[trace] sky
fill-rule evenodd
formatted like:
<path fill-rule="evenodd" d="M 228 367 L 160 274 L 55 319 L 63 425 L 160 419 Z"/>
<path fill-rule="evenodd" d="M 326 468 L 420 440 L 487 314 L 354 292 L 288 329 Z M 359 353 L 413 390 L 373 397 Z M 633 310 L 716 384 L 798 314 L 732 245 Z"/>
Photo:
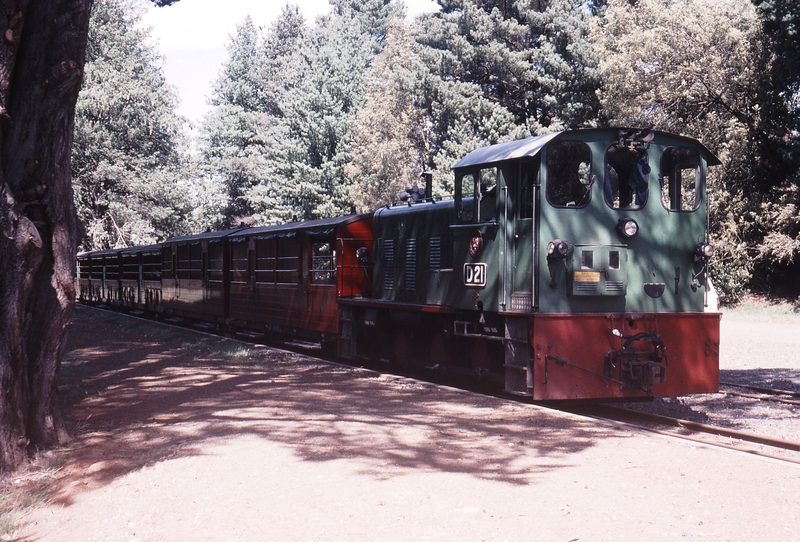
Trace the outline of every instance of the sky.
<path fill-rule="evenodd" d="M 171 6 L 161 8 L 149 7 L 142 24 L 152 28 L 154 43 L 165 60 L 164 71 L 168 83 L 178 88 L 181 102 L 177 112 L 197 125 L 212 108 L 206 102 L 210 95 L 212 82 L 216 79 L 227 56 L 226 44 L 238 25 L 249 14 L 256 25 L 266 30 L 278 16 L 287 2 L 283 0 L 226 0 L 222 3 L 217 0 L 182 0 Z M 328 0 L 293 0 L 309 23 L 313 23 L 317 16 L 330 11 Z M 424 12 L 434 11 L 439 7 L 431 0 L 405 0 L 409 17 Z"/>

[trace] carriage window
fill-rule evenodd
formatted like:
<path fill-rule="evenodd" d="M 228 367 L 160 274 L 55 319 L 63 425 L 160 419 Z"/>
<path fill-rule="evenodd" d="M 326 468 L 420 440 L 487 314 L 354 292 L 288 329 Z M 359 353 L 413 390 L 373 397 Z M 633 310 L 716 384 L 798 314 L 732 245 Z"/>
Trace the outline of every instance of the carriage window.
<path fill-rule="evenodd" d="M 105 269 L 105 276 L 106 280 L 118 280 L 120 275 L 119 266 L 119 257 L 115 254 L 113 255 L 108 255 L 104 257 Z"/>
<path fill-rule="evenodd" d="M 139 271 L 139 267 L 136 254 L 122 254 L 122 280 L 138 280 Z"/>
<path fill-rule="evenodd" d="M 640 147 L 631 147 L 615 145 L 608 148 L 606 155 L 606 164 L 604 186 L 605 202 L 614 209 L 625 209 L 640 208 L 646 204 L 648 192 L 648 180 L 650 169 L 646 150 Z"/>
<path fill-rule="evenodd" d="M 230 247 L 230 253 L 231 265 L 230 269 L 231 277 L 231 282 L 247 282 L 249 274 L 248 247 L 248 242 L 244 239 L 231 240 Z"/>
<path fill-rule="evenodd" d="M 336 284 L 336 272 L 335 251 L 333 247 L 333 242 L 317 242 L 312 244 L 312 255 L 311 278 L 312 282 L 318 284 Z"/>
<path fill-rule="evenodd" d="M 159 281 L 161 278 L 161 253 L 159 252 L 142 253 L 142 278 L 146 281 Z"/>
<path fill-rule="evenodd" d="M 701 163 L 699 154 L 695 149 L 677 147 L 667 149 L 662 156 L 660 176 L 662 204 L 671 211 L 694 211 L 699 207 L 701 195 Z"/>
<path fill-rule="evenodd" d="M 191 279 L 203 279 L 203 251 L 200 242 L 195 242 L 190 245 L 189 256 L 190 257 L 189 274 Z"/>
<path fill-rule="evenodd" d="M 178 279 L 190 279 L 191 265 L 190 248 L 188 243 L 178 245 L 177 250 L 177 267 L 176 271 Z"/>
<path fill-rule="evenodd" d="M 277 283 L 295 283 L 299 282 L 300 273 L 299 271 L 300 257 L 300 252 L 297 238 L 283 238 L 277 240 L 277 256 L 276 277 Z"/>
<path fill-rule="evenodd" d="M 592 182 L 591 175 L 591 151 L 586 143 L 577 141 L 558 141 L 550 145 L 547 150 L 547 197 L 552 205 L 560 207 L 582 207 L 588 204 Z"/>
<path fill-rule="evenodd" d="M 208 280 L 212 282 L 223 282 L 223 253 L 222 242 L 218 240 L 209 241 L 208 250 Z"/>
<path fill-rule="evenodd" d="M 91 259 L 87 258 L 82 258 L 78 260 L 78 278 L 91 278 Z"/>
<path fill-rule="evenodd" d="M 274 283 L 276 280 L 275 268 L 276 270 L 276 262 L 275 249 L 276 243 L 275 239 L 256 239 L 255 248 L 256 246 L 256 261 L 255 274 L 257 283 Z"/>
<path fill-rule="evenodd" d="M 162 251 L 162 278 L 167 279 L 173 279 L 172 250 L 172 245 L 169 246 L 165 246 Z"/>
<path fill-rule="evenodd" d="M 497 187 L 498 179 L 497 170 L 493 168 L 479 170 L 479 187 L 480 201 L 478 222 L 493 222 L 496 218 Z"/>

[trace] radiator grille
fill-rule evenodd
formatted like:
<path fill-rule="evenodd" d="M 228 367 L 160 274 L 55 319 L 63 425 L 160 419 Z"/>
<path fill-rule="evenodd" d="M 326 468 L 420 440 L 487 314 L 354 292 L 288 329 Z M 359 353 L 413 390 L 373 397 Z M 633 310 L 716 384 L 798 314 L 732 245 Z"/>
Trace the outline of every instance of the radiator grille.
<path fill-rule="evenodd" d="M 386 239 L 384 242 L 384 261 L 385 265 L 384 282 L 384 290 L 394 290 L 394 241 L 390 239 Z"/>
<path fill-rule="evenodd" d="M 430 239 L 430 246 L 429 269 L 433 271 L 441 269 L 442 250 L 440 237 L 434 237 Z"/>
<path fill-rule="evenodd" d="M 623 281 L 606 281 L 606 291 L 611 292 L 624 292 L 625 286 Z"/>
<path fill-rule="evenodd" d="M 575 290 L 582 292 L 597 292 L 597 283 L 575 282 Z"/>
<path fill-rule="evenodd" d="M 416 291 L 416 271 L 417 249 L 417 243 L 416 239 L 408 239 L 406 242 L 406 250 L 405 257 L 406 255 L 405 268 L 405 291 Z"/>

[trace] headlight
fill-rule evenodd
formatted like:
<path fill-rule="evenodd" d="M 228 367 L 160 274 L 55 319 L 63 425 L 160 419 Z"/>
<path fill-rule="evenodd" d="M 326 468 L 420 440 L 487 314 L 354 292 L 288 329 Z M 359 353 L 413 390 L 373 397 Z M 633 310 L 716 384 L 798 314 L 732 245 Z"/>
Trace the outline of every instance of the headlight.
<path fill-rule="evenodd" d="M 713 257 L 714 251 L 713 246 L 705 242 L 702 242 L 697 245 L 695 252 L 695 260 L 707 262 Z"/>
<path fill-rule="evenodd" d="M 356 257 L 359 262 L 363 264 L 369 263 L 371 257 L 370 250 L 366 247 L 361 247 L 356 250 Z"/>
<path fill-rule="evenodd" d="M 635 236 L 639 232 L 639 227 L 635 220 L 628 218 L 623 218 L 618 221 L 617 228 L 617 232 L 624 237 L 629 239 Z"/>
<path fill-rule="evenodd" d="M 566 257 L 569 251 L 569 244 L 561 239 L 556 239 L 548 243 L 547 250 L 548 258 L 549 260 L 556 259 L 561 259 Z"/>

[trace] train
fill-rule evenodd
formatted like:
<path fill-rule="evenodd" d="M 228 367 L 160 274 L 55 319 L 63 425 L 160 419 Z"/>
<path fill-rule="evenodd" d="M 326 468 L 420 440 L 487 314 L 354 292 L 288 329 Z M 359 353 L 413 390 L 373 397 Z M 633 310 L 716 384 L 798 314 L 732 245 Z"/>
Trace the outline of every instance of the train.
<path fill-rule="evenodd" d="M 259 338 L 313 342 L 344 361 L 370 359 L 493 380 L 508 393 L 538 401 L 629 400 L 719 391 L 720 313 L 714 305 L 708 265 L 715 251 L 709 241 L 707 169 L 721 163 L 699 140 L 651 129 L 601 128 L 557 132 L 478 148 L 453 165 L 455 192 L 452 198 L 432 198 L 430 174 L 423 175 L 424 185 L 374 212 L 265 227 L 249 227 L 172 238 L 156 245 L 86 252 L 77 255 L 76 284 L 79 302 L 135 311 L 159 318 L 181 318 L 225 332 L 247 334 Z"/>

